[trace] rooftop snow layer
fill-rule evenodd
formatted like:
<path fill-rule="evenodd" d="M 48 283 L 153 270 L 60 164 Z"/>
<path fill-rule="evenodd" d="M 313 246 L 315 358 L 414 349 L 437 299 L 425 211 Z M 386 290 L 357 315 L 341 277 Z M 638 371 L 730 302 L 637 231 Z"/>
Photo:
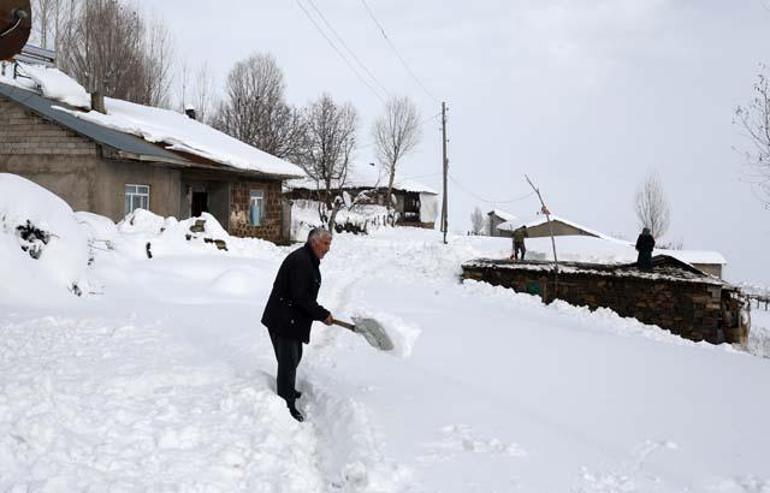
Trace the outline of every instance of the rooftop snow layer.
<path fill-rule="evenodd" d="M 229 136 L 211 127 L 175 111 L 141 105 L 111 98 L 105 98 L 106 114 L 93 111 L 76 111 L 63 108 L 59 109 L 79 118 L 107 128 L 137 136 L 148 142 L 162 145 L 165 149 L 187 153 L 239 169 L 291 178 L 305 177 L 306 173 L 299 167 Z M 76 107 L 90 109 L 90 97 L 82 86 L 57 69 L 20 64 L 21 70 L 31 78 L 40 89 L 45 97 Z"/>
<path fill-rule="evenodd" d="M 506 224 L 511 221 L 518 219 L 515 215 L 502 211 L 498 209 L 493 209 L 486 214 L 490 215 L 488 214 L 493 214 L 502 219 L 507 222 L 501 224 Z"/>
<path fill-rule="evenodd" d="M 637 256 L 634 242 L 618 239 L 557 216 L 551 215 L 551 220 L 557 220 L 592 234 L 596 236 L 555 236 L 558 259 L 582 262 L 632 262 L 636 260 Z M 726 265 L 727 261 L 720 252 L 700 250 L 676 250 L 655 248 L 652 255 L 667 255 L 689 264 L 707 264 Z M 541 238 L 527 238 L 527 251 L 540 252 L 552 260 L 551 241 L 549 236 Z M 519 227 L 519 223 L 507 222 L 500 225 L 498 229 L 510 231 Z M 529 228 L 545 223 L 547 219 L 543 217 L 524 223 Z"/>

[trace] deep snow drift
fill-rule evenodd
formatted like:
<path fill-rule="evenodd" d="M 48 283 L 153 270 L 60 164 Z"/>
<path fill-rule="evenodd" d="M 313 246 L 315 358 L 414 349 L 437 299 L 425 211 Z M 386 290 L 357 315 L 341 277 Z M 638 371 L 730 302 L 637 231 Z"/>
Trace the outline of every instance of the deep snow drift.
<path fill-rule="evenodd" d="M 322 267 L 321 302 L 340 318 L 362 315 L 378 318 L 403 339 L 399 354 L 378 353 L 353 333 L 316 325 L 299 371 L 300 405 L 308 419 L 300 424 L 291 419 L 274 391 L 275 364 L 270 342 L 258 321 L 279 263 L 290 250 L 263 241 L 231 238 L 208 216 L 206 232 L 187 236 L 191 222 L 160 218 L 140 210 L 117 226 L 98 216 L 61 209 L 53 216 L 33 216 L 57 234 L 60 245 L 50 241 L 37 260 L 24 251 L 13 223 L 0 231 L 0 274 L 4 285 L 0 293 L 0 491 L 436 492 L 770 492 L 770 361 L 724 346 L 696 344 L 605 310 L 594 312 L 560 303 L 545 306 L 535 298 L 479 283 L 458 281 L 460 262 L 478 256 L 506 255 L 511 245 L 504 239 L 453 236 L 446 247 L 434 231 L 384 228 L 369 236 L 338 235 Z M 32 189 L 25 209 L 5 197 L 26 184 L 0 180 L 0 210 L 19 219 L 36 212 L 32 204 L 54 200 L 44 190 Z M 70 280 L 85 277 L 92 288 L 78 297 L 69 290 Z M 80 254 L 45 259 L 54 247 Z M 226 240 L 226 251 L 205 238 Z M 81 233 L 63 236 L 73 222 Z"/>

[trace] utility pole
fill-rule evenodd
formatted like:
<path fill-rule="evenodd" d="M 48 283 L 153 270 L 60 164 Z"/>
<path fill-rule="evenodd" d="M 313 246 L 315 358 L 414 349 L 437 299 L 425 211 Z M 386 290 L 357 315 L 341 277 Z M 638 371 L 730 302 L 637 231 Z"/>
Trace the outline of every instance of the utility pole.
<path fill-rule="evenodd" d="M 550 212 L 546 206 L 539 190 L 533 183 L 525 173 L 526 180 L 536 193 L 541 204 L 541 212 L 546 216 L 549 228 L 549 232 L 551 237 L 554 261 L 554 299 L 558 292 L 558 285 L 559 267 L 553 230 L 553 225 L 550 216 Z"/>
<path fill-rule="evenodd" d="M 442 116 L 442 143 L 443 151 L 442 155 L 443 179 L 443 196 L 441 222 L 441 230 L 443 233 L 443 243 L 447 244 L 446 235 L 447 237 L 448 223 L 448 210 L 447 189 L 448 167 L 447 149 L 446 126 L 446 103 L 442 101 L 442 108 L 441 112 Z"/>

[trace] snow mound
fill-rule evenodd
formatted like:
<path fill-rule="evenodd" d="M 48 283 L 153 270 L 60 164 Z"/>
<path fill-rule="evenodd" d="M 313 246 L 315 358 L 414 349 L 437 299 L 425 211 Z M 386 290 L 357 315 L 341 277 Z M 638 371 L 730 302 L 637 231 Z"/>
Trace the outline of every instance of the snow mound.
<path fill-rule="evenodd" d="M 218 276 L 213 282 L 211 288 L 215 292 L 227 295 L 239 297 L 247 297 L 255 294 L 254 275 L 247 272 L 241 269 L 231 269 Z"/>
<path fill-rule="evenodd" d="M 91 246 L 100 245 L 111 249 L 116 242 L 119 234 L 116 224 L 110 218 L 89 212 L 79 211 L 75 213 L 76 219 L 84 230 L 85 233 Z"/>
<path fill-rule="evenodd" d="M 0 277 L 4 281 L 0 287 L 0 294 L 4 298 L 14 297 L 24 300 L 45 299 L 48 294 L 55 296 L 68 290 L 80 295 L 87 289 L 88 283 L 86 272 L 89 260 L 88 238 L 68 204 L 45 188 L 17 175 L 0 173 Z"/>
<path fill-rule="evenodd" d="M 117 225 L 118 231 L 124 234 L 156 235 L 162 233 L 167 227 L 175 225 L 179 221 L 172 217 L 164 218 L 144 209 L 137 209 L 124 217 Z"/>

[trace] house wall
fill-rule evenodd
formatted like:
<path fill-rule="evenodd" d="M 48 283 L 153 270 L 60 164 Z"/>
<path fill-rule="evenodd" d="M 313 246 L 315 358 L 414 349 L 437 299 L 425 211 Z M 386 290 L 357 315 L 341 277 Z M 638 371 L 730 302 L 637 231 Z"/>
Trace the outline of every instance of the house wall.
<path fill-rule="evenodd" d="M 223 228 L 227 230 L 230 217 L 230 206 L 232 181 L 238 179 L 234 175 L 206 170 L 183 170 L 182 174 L 180 191 L 181 197 L 179 219 L 188 219 L 191 215 L 192 191 L 206 191 L 208 195 L 208 213 L 214 216 Z"/>
<path fill-rule="evenodd" d="M 106 216 L 117 222 L 124 217 L 125 184 L 150 185 L 150 210 L 157 214 L 178 216 L 180 207 L 179 192 L 179 172 L 168 167 L 141 163 L 114 161 L 103 158 L 98 145 L 92 141 L 47 120 L 15 103 L 0 98 L 0 171 L 14 173 L 29 179 L 53 192 L 64 200 L 75 210 L 83 210 Z"/>
<path fill-rule="evenodd" d="M 496 229 L 498 226 L 506 221 L 498 216 L 494 214 L 488 214 L 488 225 L 487 223 L 488 230 L 487 232 L 489 236 L 500 237 L 512 237 L 512 231 L 504 231 Z"/>
<path fill-rule="evenodd" d="M 179 170 L 165 166 L 122 161 L 114 161 L 105 159 L 96 168 L 95 177 L 99 185 L 94 187 L 94 203 L 91 211 L 109 218 L 116 222 L 120 221 L 125 215 L 125 184 L 149 185 L 150 189 L 149 207 L 151 212 L 164 217 L 170 216 L 179 217 L 181 212 L 180 193 L 181 182 Z"/>
<path fill-rule="evenodd" d="M 230 210 L 228 232 L 232 235 L 243 237 L 257 237 L 278 243 L 285 243 L 290 240 L 284 236 L 285 229 L 282 225 L 283 198 L 282 193 L 281 181 L 259 180 L 242 180 L 232 184 L 230 191 Z M 263 190 L 265 195 L 265 209 L 263 215 L 263 224 L 259 226 L 250 226 L 248 216 L 251 190 Z"/>
<path fill-rule="evenodd" d="M 96 173 L 100 160 L 96 144 L 72 132 L 53 124 L 20 106 L 0 97 L 0 172 L 8 172 L 22 176 L 46 188 L 62 198 L 75 210 L 94 210 L 96 185 L 95 185 Z"/>
<path fill-rule="evenodd" d="M 645 323 L 657 325 L 683 337 L 696 341 L 706 340 L 716 344 L 724 342 L 746 343 L 748 327 L 742 324 L 740 313 L 744 306 L 736 289 L 711 283 L 684 282 L 662 278 L 646 278 L 599 275 L 586 272 L 559 274 L 558 287 L 554 284 L 551 271 L 522 268 L 502 268 L 493 264 L 480 264 L 476 262 L 463 266 L 463 278 L 477 280 L 514 289 L 519 292 L 534 294 L 549 302 L 557 298 L 579 306 L 587 306 L 592 309 L 607 307 L 624 316 L 633 317 Z"/>
<path fill-rule="evenodd" d="M 722 277 L 722 265 L 718 264 L 691 264 L 696 268 L 702 271 L 717 277 L 721 279 Z"/>

